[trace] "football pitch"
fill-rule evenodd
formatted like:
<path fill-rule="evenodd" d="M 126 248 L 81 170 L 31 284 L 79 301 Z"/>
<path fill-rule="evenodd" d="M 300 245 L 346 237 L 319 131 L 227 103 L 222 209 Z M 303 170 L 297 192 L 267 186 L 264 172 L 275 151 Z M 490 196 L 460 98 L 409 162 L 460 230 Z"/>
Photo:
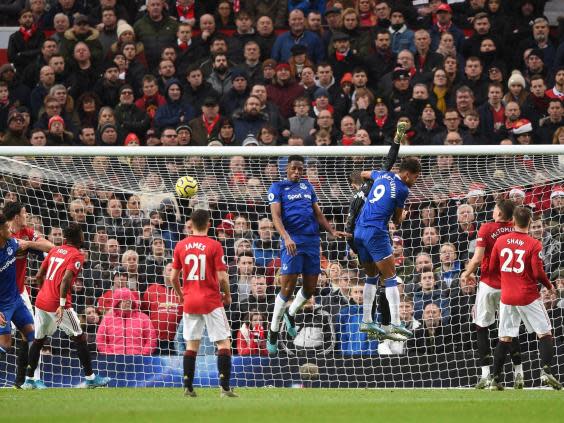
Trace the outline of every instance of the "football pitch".
<path fill-rule="evenodd" d="M 457 422 L 522 422 L 559 421 L 564 408 L 564 391 L 534 390 L 493 392 L 471 390 L 391 389 L 383 390 L 361 389 L 292 389 L 258 388 L 236 389 L 241 398 L 219 398 L 219 389 L 198 389 L 198 398 L 184 398 L 181 389 L 140 388 L 136 389 L 118 388 L 94 389 L 51 389 L 43 391 L 20 391 L 0 388 L 0 400 L 3 405 L 0 419 L 1 423 L 14 422 L 101 422 L 105 423 L 154 422 L 221 422 L 225 423 L 314 422 Z"/>

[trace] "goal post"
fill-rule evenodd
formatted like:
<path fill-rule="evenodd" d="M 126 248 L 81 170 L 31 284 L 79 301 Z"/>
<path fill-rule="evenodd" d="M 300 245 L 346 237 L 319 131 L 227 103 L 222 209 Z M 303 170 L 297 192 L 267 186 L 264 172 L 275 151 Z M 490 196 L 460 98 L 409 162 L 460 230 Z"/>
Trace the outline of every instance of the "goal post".
<path fill-rule="evenodd" d="M 226 311 L 232 327 L 233 365 L 232 382 L 238 386 L 413 387 L 471 387 L 477 380 L 477 350 L 472 318 L 478 279 L 460 280 L 460 271 L 473 254 L 479 225 L 489 220 L 496 201 L 505 197 L 532 208 L 534 216 L 531 234 L 542 241 L 546 272 L 558 287 L 558 297 L 541 293 L 553 325 L 556 345 L 555 374 L 564 377 L 564 263 L 564 145 L 501 146 L 401 146 L 400 156 L 418 156 L 424 169 L 406 204 L 407 218 L 400 227 L 390 226 L 397 272 L 402 281 L 401 318 L 416 334 L 408 343 L 371 341 L 358 331 L 362 315 L 362 293 L 365 277 L 345 242 L 321 233 L 322 272 L 315 297 L 297 316 L 298 336 L 292 340 L 282 331 L 278 357 L 268 357 L 264 344 L 278 286 L 279 240 L 273 226 L 266 194 L 271 183 L 284 178 L 288 155 L 298 154 L 306 157 L 305 176 L 315 188 L 321 210 L 338 229 L 343 229 L 352 192 L 348 177 L 354 171 L 381 168 L 389 148 L 385 146 L 361 147 L 0 147 L 0 208 L 7 201 L 21 201 L 29 211 L 28 225 L 58 246 L 62 241 L 62 229 L 72 222 L 80 223 L 85 232 L 85 266 L 73 291 L 73 300 L 94 354 L 94 369 L 114 379 L 116 386 L 182 386 L 182 309 L 169 284 L 172 247 L 190 231 L 187 219 L 192 209 L 207 208 L 212 218 L 210 233 L 224 245 L 234 302 Z M 67 335 L 57 331 L 42 353 L 41 373 L 48 386 L 75 386 L 82 380 L 80 367 Z M 216 386 L 218 378 L 212 342 L 205 335 L 198 356 L 196 385 Z M 522 331 L 520 338 L 527 387 L 539 385 L 537 343 L 533 336 Z M 173 188 L 178 177 L 187 175 L 198 179 L 198 194 L 191 199 L 178 199 Z M 15 353 L 12 348 L 6 359 L 0 359 L 0 387 L 11 385 L 15 374 Z M 43 256 L 29 252 L 27 282 L 33 300 L 37 293 L 34 277 Z M 492 326 L 490 333 L 493 350 L 498 332 Z M 506 380 L 513 378 L 508 363 Z"/>

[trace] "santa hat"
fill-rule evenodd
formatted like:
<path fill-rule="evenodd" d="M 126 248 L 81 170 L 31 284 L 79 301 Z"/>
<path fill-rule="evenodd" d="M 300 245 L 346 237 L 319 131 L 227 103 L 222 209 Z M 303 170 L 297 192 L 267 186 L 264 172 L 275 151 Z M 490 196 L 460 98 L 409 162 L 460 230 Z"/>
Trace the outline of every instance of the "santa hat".
<path fill-rule="evenodd" d="M 519 119 L 514 125 L 513 130 L 513 134 L 516 135 L 520 135 L 532 132 L 533 130 L 531 122 L 527 119 Z"/>
<path fill-rule="evenodd" d="M 53 123 L 56 122 L 60 122 L 63 126 L 63 128 L 65 124 L 63 119 L 61 116 L 57 115 L 51 117 L 48 122 L 48 130 L 50 130 Z"/>
<path fill-rule="evenodd" d="M 469 190 L 466 196 L 466 198 L 486 195 L 486 193 L 484 190 L 484 184 L 478 183 L 472 183 L 469 188 Z"/>
<path fill-rule="evenodd" d="M 557 197 L 564 196 L 564 186 L 559 185 L 553 187 L 550 197 L 550 199 L 553 199 L 555 197 Z"/>
<path fill-rule="evenodd" d="M 514 186 L 516 187 L 512 187 L 512 188 L 509 192 L 509 196 L 516 196 L 525 197 L 526 194 L 523 188 L 524 187 Z"/>
<path fill-rule="evenodd" d="M 126 137 L 124 141 L 124 146 L 128 146 L 128 145 L 136 143 L 138 145 L 140 145 L 140 140 L 138 136 L 134 133 L 129 133 Z"/>

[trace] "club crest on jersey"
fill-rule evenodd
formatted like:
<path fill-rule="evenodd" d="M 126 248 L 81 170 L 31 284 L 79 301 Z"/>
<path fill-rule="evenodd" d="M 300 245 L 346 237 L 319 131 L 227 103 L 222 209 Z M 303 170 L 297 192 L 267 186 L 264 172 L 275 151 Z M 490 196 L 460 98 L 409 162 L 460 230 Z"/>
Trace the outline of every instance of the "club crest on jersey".
<path fill-rule="evenodd" d="M 8 247 L 7 249 L 7 253 L 8 255 L 12 255 L 13 254 L 13 250 L 12 247 Z"/>
<path fill-rule="evenodd" d="M 305 183 L 300 183 L 300 188 L 303 190 L 307 190 L 307 187 Z"/>

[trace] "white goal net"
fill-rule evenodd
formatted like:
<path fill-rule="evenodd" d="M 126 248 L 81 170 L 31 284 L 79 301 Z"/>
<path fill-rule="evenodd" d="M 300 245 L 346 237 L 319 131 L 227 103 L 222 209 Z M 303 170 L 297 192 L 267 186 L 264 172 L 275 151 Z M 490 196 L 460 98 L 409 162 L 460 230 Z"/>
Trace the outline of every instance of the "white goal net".
<path fill-rule="evenodd" d="M 306 178 L 315 187 L 323 213 L 342 231 L 352 193 L 348 178 L 352 171 L 381 168 L 388 148 L 273 148 L 269 156 L 247 148 L 142 148 L 76 149 L 76 153 L 58 152 L 59 156 L 33 155 L 34 151 L 0 152 L 0 206 L 9 201 L 21 201 L 29 211 L 28 225 L 58 246 L 62 241 L 62 229 L 72 222 L 81 223 L 86 235 L 84 268 L 73 290 L 73 301 L 93 354 L 95 371 L 112 378 L 114 386 L 182 386 L 182 308 L 169 283 L 173 246 L 189 232 L 186 220 L 193 208 L 207 208 L 212 214 L 210 235 L 222 242 L 227 257 L 233 303 L 226 311 L 232 327 L 233 366 L 232 383 L 237 386 L 406 387 L 468 387 L 476 383 L 478 372 L 476 334 L 472 322 L 477 280 L 460 280 L 460 272 L 473 254 L 478 227 L 490 219 L 496 200 L 507 197 L 534 210 L 531 233 L 543 243 L 546 270 L 561 296 L 540 292 L 553 324 L 556 349 L 554 374 L 564 377 L 564 270 L 562 244 L 564 237 L 564 150 L 542 149 L 496 148 L 507 154 L 497 155 L 462 147 L 447 146 L 435 149 L 406 148 L 407 153 L 420 155 L 424 172 L 408 198 L 408 216 L 401 227 L 392 227 L 394 256 L 401 281 L 401 319 L 416 335 L 406 343 L 370 340 L 358 330 L 362 317 L 362 293 L 365 276 L 344 241 L 333 239 L 322 232 L 322 270 L 316 295 L 296 317 L 298 336 L 292 341 L 282 332 L 278 356 L 269 358 L 264 344 L 277 290 L 279 263 L 279 240 L 272 223 L 266 195 L 271 183 L 284 178 L 288 154 L 306 154 Z M 68 337 L 58 330 L 43 348 L 40 370 L 47 386 L 75 386 L 82 380 L 80 365 Z M 215 349 L 205 336 L 198 357 L 195 385 L 218 386 Z M 538 386 L 537 340 L 523 330 L 519 338 L 522 351 L 526 386 Z M 198 195 L 191 199 L 178 199 L 173 190 L 177 178 L 188 174 L 199 181 Z M 15 349 L 0 361 L 0 387 L 12 385 L 15 373 Z M 34 279 L 43 255 L 29 253 L 26 284 L 33 300 L 38 293 Z M 119 306 L 124 299 L 132 299 L 132 310 L 124 310 Z M 492 350 L 497 338 L 495 324 L 490 331 Z"/>

